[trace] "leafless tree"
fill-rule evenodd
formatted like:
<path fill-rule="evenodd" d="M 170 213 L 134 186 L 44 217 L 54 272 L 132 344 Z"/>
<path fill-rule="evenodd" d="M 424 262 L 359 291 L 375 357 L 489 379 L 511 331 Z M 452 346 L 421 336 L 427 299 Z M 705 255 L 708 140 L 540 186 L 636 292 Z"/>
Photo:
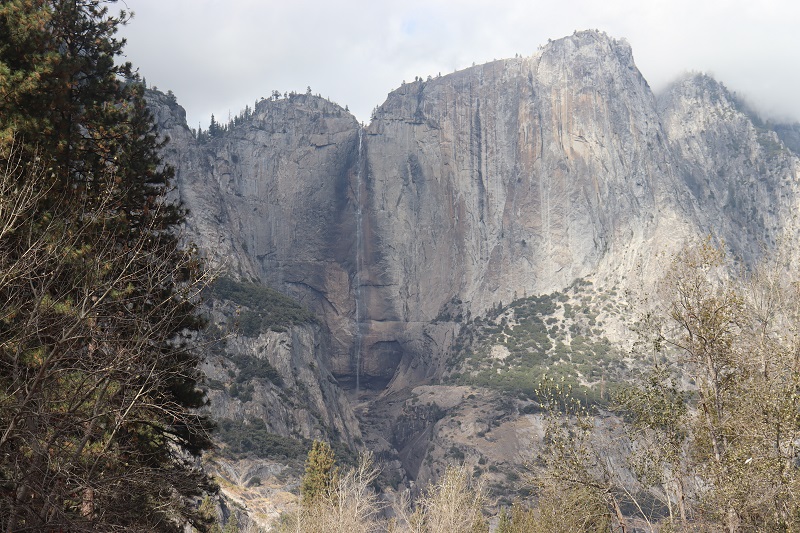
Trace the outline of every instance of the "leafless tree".
<path fill-rule="evenodd" d="M 379 474 L 370 454 L 360 456 L 357 467 L 348 469 L 335 478 L 333 485 L 325 494 L 317 498 L 309 505 L 303 505 L 284 518 L 284 522 L 279 527 L 279 531 L 286 533 L 370 533 L 383 530 L 383 524 L 379 517 L 381 505 L 372 486 Z"/>

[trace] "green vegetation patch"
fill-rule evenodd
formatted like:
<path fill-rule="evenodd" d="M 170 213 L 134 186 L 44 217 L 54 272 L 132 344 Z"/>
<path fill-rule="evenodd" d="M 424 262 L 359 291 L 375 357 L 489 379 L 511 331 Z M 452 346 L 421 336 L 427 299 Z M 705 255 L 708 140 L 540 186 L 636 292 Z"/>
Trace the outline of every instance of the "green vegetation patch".
<path fill-rule="evenodd" d="M 225 445 L 222 451 L 223 455 L 234 458 L 239 458 L 246 455 L 251 454 L 261 458 L 273 458 L 300 459 L 305 457 L 312 444 L 308 439 L 286 437 L 271 433 L 263 420 L 252 418 L 245 423 L 229 419 L 219 419 L 216 432 L 219 438 Z"/>
<path fill-rule="evenodd" d="M 295 301 L 273 289 L 255 283 L 236 281 L 226 277 L 221 277 L 210 286 L 211 297 L 218 300 L 228 300 L 244 308 L 240 312 L 238 319 L 238 327 L 240 332 L 247 337 L 254 337 L 264 331 L 271 330 L 280 332 L 291 326 L 307 323 L 314 323 L 316 319 L 312 312 L 305 308 Z"/>
<path fill-rule="evenodd" d="M 236 364 L 238 371 L 235 381 L 240 384 L 246 383 L 253 379 L 266 379 L 278 386 L 282 386 L 283 382 L 282 378 L 276 369 L 272 366 L 268 360 L 242 355 L 231 356 L 231 360 Z"/>
<path fill-rule="evenodd" d="M 507 306 L 497 306 L 484 317 L 465 326 L 454 345 L 446 381 L 453 383 L 478 386 L 514 394 L 522 398 L 536 399 L 536 390 L 546 376 L 571 387 L 577 397 L 588 403 L 604 403 L 608 396 L 608 384 L 622 381 L 628 370 L 623 354 L 603 334 L 600 315 L 616 315 L 625 312 L 618 300 L 616 291 L 600 292 L 589 281 L 577 280 L 563 292 L 533 296 L 517 299 Z"/>

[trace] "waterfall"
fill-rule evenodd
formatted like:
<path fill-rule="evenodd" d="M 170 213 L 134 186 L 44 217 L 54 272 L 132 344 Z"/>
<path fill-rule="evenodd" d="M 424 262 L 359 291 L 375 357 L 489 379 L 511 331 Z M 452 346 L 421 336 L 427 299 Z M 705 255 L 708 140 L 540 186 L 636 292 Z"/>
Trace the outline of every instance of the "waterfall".
<path fill-rule="evenodd" d="M 363 223 L 362 198 L 362 176 L 363 162 L 362 157 L 363 128 L 359 126 L 358 139 L 358 151 L 355 190 L 355 210 L 356 236 L 355 259 L 354 287 L 355 291 L 355 319 L 356 331 L 354 341 L 354 351 L 356 367 L 356 397 L 358 397 L 360 386 L 360 373 L 362 342 L 362 286 L 361 273 L 363 265 Z"/>

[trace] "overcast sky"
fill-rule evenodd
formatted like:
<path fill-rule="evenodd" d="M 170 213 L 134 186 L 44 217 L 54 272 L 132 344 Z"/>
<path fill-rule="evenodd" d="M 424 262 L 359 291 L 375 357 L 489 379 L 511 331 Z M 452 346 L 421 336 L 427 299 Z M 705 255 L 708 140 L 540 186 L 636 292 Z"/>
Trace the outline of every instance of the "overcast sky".
<path fill-rule="evenodd" d="M 656 92 L 685 71 L 704 71 L 747 98 L 766 116 L 800 121 L 800 1 L 790 0 L 348 0 L 124 0 L 136 16 L 122 34 L 129 39 L 125 54 L 152 86 L 173 91 L 187 111 L 189 126 L 207 125 L 212 112 L 222 122 L 262 96 L 267 98 L 273 90 L 305 92 L 307 88 L 350 109 L 358 119 L 367 122 L 372 109 L 403 81 L 452 71 L 495 59 L 534 54 L 538 46 L 582 29 L 599 29 L 616 38 L 625 38 L 631 44 L 637 65 Z"/>

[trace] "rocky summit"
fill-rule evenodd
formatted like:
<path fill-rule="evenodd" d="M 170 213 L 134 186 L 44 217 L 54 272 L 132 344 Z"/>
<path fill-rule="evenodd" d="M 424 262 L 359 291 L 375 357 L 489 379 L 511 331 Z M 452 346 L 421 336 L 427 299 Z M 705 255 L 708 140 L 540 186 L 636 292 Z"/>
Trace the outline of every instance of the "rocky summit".
<path fill-rule="evenodd" d="M 800 179 L 795 126 L 776 126 L 761 121 L 719 82 L 703 74 L 686 75 L 655 95 L 635 65 L 630 45 L 600 32 L 585 31 L 548 43 L 531 56 L 497 61 L 449 74 L 402 84 L 376 110 L 366 126 L 339 105 L 306 93 L 262 99 L 226 127 L 198 135 L 187 127 L 184 112 L 173 98 L 150 90 L 148 97 L 160 131 L 170 139 L 163 156 L 176 170 L 177 193 L 189 211 L 187 232 L 217 272 L 240 283 L 271 287 L 314 313 L 314 325 L 265 328 L 244 341 L 233 339 L 209 368 L 220 384 L 216 402 L 235 401 L 239 407 L 214 406 L 215 414 L 243 422 L 263 419 L 275 434 L 301 439 L 331 434 L 355 448 L 370 446 L 397 461 L 396 471 L 410 479 L 435 470 L 423 457 L 442 459 L 447 432 L 460 433 L 445 418 L 446 405 L 455 409 L 470 392 L 460 387 L 436 389 L 464 324 L 522 297 L 563 291 L 577 279 L 590 279 L 595 287 L 651 286 L 663 269 L 663 257 L 685 243 L 713 233 L 747 264 L 782 239 L 796 239 Z M 242 368 L 230 362 L 245 353 L 274 367 L 284 387 L 269 382 L 243 401 L 226 393 Z M 253 305 L 220 296 L 213 323 L 235 327 L 235 306 L 253 314 Z M 504 423 L 509 450 L 537 432 L 529 422 L 518 427 Z M 440 397 L 436 413 L 411 406 L 409 398 Z M 497 404 L 492 394 L 478 394 L 470 405 Z M 495 443 L 490 454 L 498 462 L 513 460 Z M 401 419 L 390 437 L 382 424 Z M 444 439 L 437 453 L 423 445 Z"/>

